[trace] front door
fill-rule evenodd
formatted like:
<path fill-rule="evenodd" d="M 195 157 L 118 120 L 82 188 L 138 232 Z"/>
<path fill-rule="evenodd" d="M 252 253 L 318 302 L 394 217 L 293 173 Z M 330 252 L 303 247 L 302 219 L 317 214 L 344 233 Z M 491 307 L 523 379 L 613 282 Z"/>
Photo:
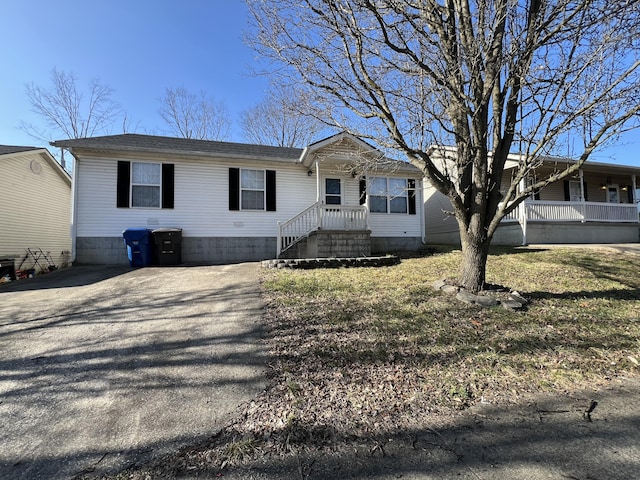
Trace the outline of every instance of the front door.
<path fill-rule="evenodd" d="M 610 203 L 620 203 L 618 185 L 608 185 L 607 188 L 607 202 Z"/>
<path fill-rule="evenodd" d="M 337 178 L 325 178 L 325 205 L 342 205 L 341 186 L 341 180 Z"/>

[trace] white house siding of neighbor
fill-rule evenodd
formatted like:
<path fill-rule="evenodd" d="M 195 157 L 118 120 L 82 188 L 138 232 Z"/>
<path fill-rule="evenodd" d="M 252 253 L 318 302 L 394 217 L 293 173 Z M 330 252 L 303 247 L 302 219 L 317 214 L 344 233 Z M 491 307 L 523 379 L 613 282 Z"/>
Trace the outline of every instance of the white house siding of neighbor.
<path fill-rule="evenodd" d="M 353 160 L 374 147 L 343 132 L 302 149 L 130 134 L 56 141 L 52 145 L 68 150 L 74 158 L 72 236 L 74 243 L 73 255 L 78 263 L 123 264 L 128 261 L 122 233 L 126 228 L 178 228 L 182 230 L 182 261 L 186 263 L 228 263 L 277 258 L 291 246 L 324 235 L 325 241 L 333 243 L 334 256 L 340 256 L 342 244 L 351 255 L 395 252 L 401 250 L 416 250 L 423 244 L 424 222 L 421 171 L 405 162 L 397 162 L 393 169 L 363 172 L 364 163 Z M 350 235 L 356 231 L 365 232 L 368 245 L 358 250 L 350 249 Z M 310 241 L 304 252 L 310 255 L 318 254 Z M 393 192 L 380 190 L 382 183 L 392 186 Z"/>
<path fill-rule="evenodd" d="M 37 272 L 43 269 L 46 271 L 51 263 L 58 267 L 66 267 L 70 261 L 71 251 L 70 218 L 71 198 L 71 177 L 45 148 L 0 145 L 0 168 L 2 172 L 0 211 L 0 259 L 14 258 L 15 267 L 24 270 L 35 268 Z M 34 259 L 27 249 L 31 249 L 38 260 L 38 264 L 34 264 Z"/>

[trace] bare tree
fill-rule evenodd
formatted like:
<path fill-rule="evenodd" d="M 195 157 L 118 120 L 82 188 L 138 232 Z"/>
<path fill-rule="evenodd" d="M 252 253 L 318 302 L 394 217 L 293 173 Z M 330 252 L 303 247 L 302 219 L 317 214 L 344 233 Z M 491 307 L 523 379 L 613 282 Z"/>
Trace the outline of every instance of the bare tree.
<path fill-rule="evenodd" d="M 293 87 L 272 86 L 265 99 L 255 106 L 241 113 L 241 123 L 245 138 L 252 143 L 285 147 L 303 147 L 309 145 L 320 133 L 326 126 L 311 115 L 305 113 L 306 102 L 302 93 Z"/>
<path fill-rule="evenodd" d="M 22 121 L 21 129 L 35 138 L 47 141 L 54 140 L 53 136 L 65 136 L 69 138 L 83 138 L 92 136 L 98 133 L 106 133 L 122 113 L 121 107 L 112 99 L 113 90 L 98 80 L 89 81 L 88 97 L 78 88 L 74 74 L 54 69 L 50 71 L 51 81 L 51 86 L 47 88 L 31 84 L 27 85 L 25 89 L 32 111 L 43 119 L 48 128 L 44 129 Z"/>
<path fill-rule="evenodd" d="M 638 0 L 335 0 L 248 0 L 255 27 L 254 48 L 281 66 L 276 74 L 303 80 L 315 93 L 314 104 L 329 122 L 385 147 L 395 148 L 423 170 L 431 185 L 450 198 L 459 227 L 463 253 L 458 281 L 474 292 L 483 287 L 489 244 L 502 218 L 536 190 L 575 173 L 594 151 L 628 129 L 639 127 L 640 14 Z M 561 166 L 549 176 L 540 177 L 521 192 L 516 185 L 534 169 L 541 155 L 566 153 L 569 145 L 577 145 L 571 153 L 578 161 Z M 521 152 L 520 165 L 504 197 L 501 193 L 502 175 L 509 152 Z M 440 149 L 428 145 L 452 145 L 448 161 L 440 161 Z"/>
<path fill-rule="evenodd" d="M 161 117 L 170 129 L 172 134 L 183 138 L 207 140 L 226 140 L 230 133 L 231 122 L 226 107 L 223 102 L 216 102 L 203 91 L 199 96 L 189 92 L 183 88 L 167 88 L 165 94 L 159 101 L 161 105 L 159 112 Z"/>

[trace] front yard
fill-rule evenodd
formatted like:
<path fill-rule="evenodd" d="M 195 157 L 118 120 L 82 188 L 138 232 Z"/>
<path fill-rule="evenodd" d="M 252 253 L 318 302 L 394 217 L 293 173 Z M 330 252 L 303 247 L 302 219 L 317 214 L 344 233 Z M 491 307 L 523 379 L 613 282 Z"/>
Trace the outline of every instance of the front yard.
<path fill-rule="evenodd" d="M 381 438 L 401 437 L 431 426 L 435 419 L 454 416 L 480 402 L 506 406 L 541 392 L 572 392 L 605 384 L 621 377 L 640 378 L 640 256 L 593 250 L 563 249 L 541 250 L 495 249 L 489 259 L 487 281 L 517 290 L 531 301 L 527 310 L 518 312 L 466 305 L 430 287 L 435 280 L 455 276 L 461 252 L 442 248 L 429 257 L 405 259 L 395 267 L 300 271 L 265 271 L 263 280 L 268 331 L 267 340 L 271 352 L 269 388 L 243 409 L 242 416 L 209 444 L 185 451 L 146 472 L 212 472 L 252 458 L 297 454 L 308 450 L 333 451 L 367 443 L 374 452 Z"/>

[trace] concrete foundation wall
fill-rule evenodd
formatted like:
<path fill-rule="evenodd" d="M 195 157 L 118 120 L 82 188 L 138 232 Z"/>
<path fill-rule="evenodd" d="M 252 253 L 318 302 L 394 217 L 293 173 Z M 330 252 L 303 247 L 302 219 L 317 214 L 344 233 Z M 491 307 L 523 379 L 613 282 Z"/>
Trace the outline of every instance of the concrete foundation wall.
<path fill-rule="evenodd" d="M 183 237 L 182 242 L 182 262 L 190 263 L 220 264 L 262 260 L 275 258 L 276 250 L 276 238 L 266 237 Z M 114 237 L 77 237 L 76 251 L 76 264 L 128 264 L 127 249 L 122 238 Z"/>
<path fill-rule="evenodd" d="M 527 226 L 527 244 L 561 244 L 565 243 L 578 244 L 590 244 L 635 243 L 640 242 L 640 224 L 602 223 L 589 222 L 585 223 L 571 222 L 547 222 L 541 223 L 529 222 Z M 494 236 L 492 244 L 497 245 L 522 245 L 522 228 L 518 223 L 500 225 Z M 427 243 L 440 244 L 460 245 L 460 240 L 458 232 L 444 232 L 442 233 L 428 235 Z"/>
<path fill-rule="evenodd" d="M 398 252 L 408 252 L 417 251 L 424 245 L 420 237 L 371 237 L 371 254 L 384 254 Z"/>

